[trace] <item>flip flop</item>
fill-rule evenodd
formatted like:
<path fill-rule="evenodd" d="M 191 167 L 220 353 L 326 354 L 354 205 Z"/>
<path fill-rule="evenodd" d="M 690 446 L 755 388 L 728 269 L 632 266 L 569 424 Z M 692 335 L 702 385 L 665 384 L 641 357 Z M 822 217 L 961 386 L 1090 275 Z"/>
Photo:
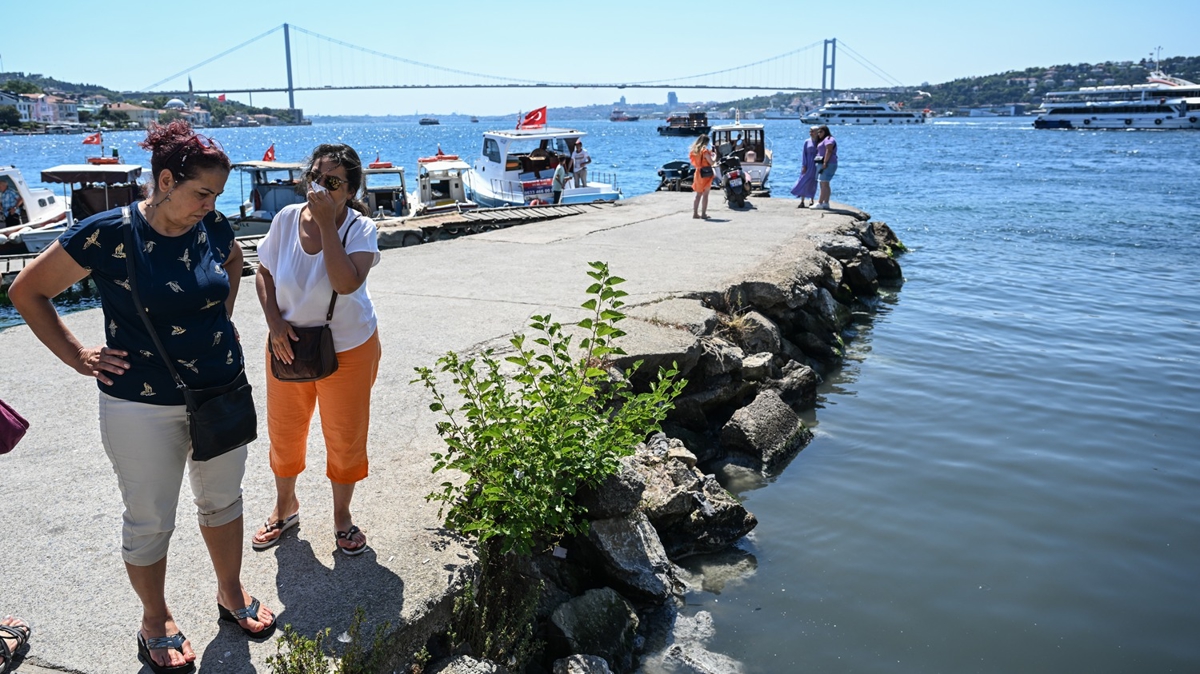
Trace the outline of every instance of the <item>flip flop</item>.
<path fill-rule="evenodd" d="M 256 541 L 252 536 L 252 548 L 257 551 L 261 551 L 266 550 L 277 545 L 282 538 L 285 531 L 299 524 L 299 511 L 284 519 L 272 522 L 268 520 L 264 525 L 267 535 L 274 531 L 280 532 L 273 538 L 262 542 Z"/>
<path fill-rule="evenodd" d="M 22 620 L 17 618 L 20 622 L 15 625 L 0 625 L 0 674 L 8 672 L 13 658 L 18 651 L 28 643 L 32 628 Z M 16 639 L 16 647 L 9 647 L 7 639 Z"/>
<path fill-rule="evenodd" d="M 253 639 L 263 639 L 272 635 L 276 629 L 276 623 L 275 619 L 266 627 L 258 631 L 254 631 L 240 625 L 240 621 L 250 619 L 259 621 L 259 612 L 261 605 L 257 598 L 251 597 L 251 602 L 249 606 L 236 610 L 229 610 L 218 602 L 219 620 L 234 623 L 249 637 Z"/>
<path fill-rule="evenodd" d="M 190 674 L 196 670 L 195 662 L 188 662 L 182 665 L 174 666 L 159 665 L 152 658 L 149 651 L 159 649 L 174 649 L 182 653 L 186 637 L 180 632 L 162 637 L 155 637 L 147 639 L 139 630 L 137 634 L 138 650 L 138 659 L 151 669 L 156 674 Z"/>
<path fill-rule="evenodd" d="M 366 551 L 367 545 L 365 538 L 365 533 L 363 534 L 364 538 L 362 544 L 355 547 L 345 547 L 340 545 L 340 541 L 344 539 L 353 544 L 353 538 L 356 534 L 363 533 L 357 526 L 353 525 L 346 531 L 336 531 L 336 536 L 335 543 L 341 552 L 349 556 L 356 556 Z"/>

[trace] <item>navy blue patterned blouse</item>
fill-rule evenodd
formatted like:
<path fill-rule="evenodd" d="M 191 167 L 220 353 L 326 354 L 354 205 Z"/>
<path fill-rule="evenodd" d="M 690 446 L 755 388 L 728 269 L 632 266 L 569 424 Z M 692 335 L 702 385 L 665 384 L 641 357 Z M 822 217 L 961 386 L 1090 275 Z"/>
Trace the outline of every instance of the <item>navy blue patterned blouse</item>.
<path fill-rule="evenodd" d="M 125 257 L 133 254 L 140 297 L 161 340 L 183 381 L 193 389 L 229 384 L 243 368 L 243 355 L 224 305 L 230 291 L 230 280 L 223 267 L 234 245 L 234 233 L 225 217 L 215 210 L 189 232 L 177 237 L 165 237 L 151 228 L 135 204 L 130 206 L 135 250 L 126 250 L 120 207 L 77 222 L 58 239 L 61 245 L 78 264 L 89 270 L 101 296 L 107 347 L 127 351 L 131 368 L 121 375 L 109 375 L 113 386 L 97 382 L 101 391 L 120 399 L 159 405 L 184 405 L 184 400 L 133 305 Z"/>

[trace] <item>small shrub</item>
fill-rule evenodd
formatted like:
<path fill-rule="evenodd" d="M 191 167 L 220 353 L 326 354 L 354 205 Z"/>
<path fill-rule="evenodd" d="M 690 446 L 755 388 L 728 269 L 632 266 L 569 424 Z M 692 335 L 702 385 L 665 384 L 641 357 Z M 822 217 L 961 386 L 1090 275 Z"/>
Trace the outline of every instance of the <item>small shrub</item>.
<path fill-rule="evenodd" d="M 311 638 L 296 632 L 291 625 L 285 625 L 283 635 L 276 641 L 277 653 L 267 658 L 267 664 L 272 674 L 329 674 L 333 665 L 333 674 L 372 674 L 382 670 L 384 655 L 385 635 L 391 623 L 387 622 L 378 626 L 369 654 L 362 646 L 361 629 L 366 617 L 365 611 L 361 607 L 356 609 L 355 615 L 347 632 L 350 640 L 345 653 L 340 660 L 335 660 L 335 654 L 329 642 L 330 628 L 319 631 Z"/>

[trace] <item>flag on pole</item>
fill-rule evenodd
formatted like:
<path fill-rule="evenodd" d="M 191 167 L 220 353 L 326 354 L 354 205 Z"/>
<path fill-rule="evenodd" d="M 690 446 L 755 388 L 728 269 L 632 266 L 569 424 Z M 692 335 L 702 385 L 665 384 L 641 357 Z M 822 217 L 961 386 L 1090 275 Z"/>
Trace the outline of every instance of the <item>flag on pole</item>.
<path fill-rule="evenodd" d="M 98 132 L 87 136 L 83 139 L 82 144 L 93 145 L 103 145 L 102 132 Z"/>
<path fill-rule="evenodd" d="M 547 119 L 547 106 L 542 107 L 531 111 L 517 124 L 517 130 L 526 129 L 536 129 L 545 127 Z"/>
<path fill-rule="evenodd" d="M 217 100 L 221 102 L 225 102 L 226 100 L 226 94 L 222 94 L 217 97 Z"/>
<path fill-rule="evenodd" d="M 265 152 L 263 156 L 262 161 L 270 161 L 272 162 L 276 160 L 276 157 L 274 144 L 271 145 Z"/>

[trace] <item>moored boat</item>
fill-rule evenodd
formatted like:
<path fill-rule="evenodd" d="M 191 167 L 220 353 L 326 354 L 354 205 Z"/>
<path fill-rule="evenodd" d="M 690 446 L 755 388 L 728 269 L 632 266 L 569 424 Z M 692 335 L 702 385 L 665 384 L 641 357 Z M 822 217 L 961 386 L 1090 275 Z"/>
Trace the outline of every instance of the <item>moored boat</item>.
<path fill-rule="evenodd" d="M 744 123 L 738 118 L 733 124 L 718 125 L 711 128 L 712 146 L 720 159 L 731 154 L 737 158 L 750 181 L 751 189 L 756 192 L 768 190 L 767 184 L 772 163 L 773 152 L 767 145 L 764 126 L 762 124 Z"/>
<path fill-rule="evenodd" d="M 9 190 L 14 190 L 23 203 L 20 208 L 23 212 L 22 223 L 9 227 L 4 227 L 4 220 L 0 216 L 0 246 L 6 246 L 13 252 L 26 252 L 27 243 L 23 239 L 28 233 L 49 227 L 59 227 L 65 229 L 62 224 L 69 221 L 67 200 L 56 197 L 50 189 L 29 187 L 19 169 L 14 166 L 0 167 L 0 181 L 6 182 Z"/>
<path fill-rule="evenodd" d="M 865 125 L 896 124 L 919 124 L 925 121 L 924 111 L 906 110 L 899 104 L 888 102 L 866 102 L 855 98 L 832 99 L 819 108 L 805 114 L 801 121 L 808 124 L 823 125 L 848 124 Z"/>
<path fill-rule="evenodd" d="M 418 158 L 418 188 L 410 197 L 413 207 L 413 215 L 418 216 L 446 212 L 478 209 L 478 204 L 468 198 L 465 187 L 464 174 L 472 168 L 456 155 L 443 153 L 439 145 L 436 155 Z"/>
<path fill-rule="evenodd" d="M 685 114 L 675 114 L 669 115 L 665 124 L 657 127 L 658 134 L 666 136 L 698 136 L 709 132 L 711 127 L 708 121 L 707 112 L 692 112 Z"/>
<path fill-rule="evenodd" d="M 242 187 L 243 204 L 238 215 L 230 219 L 230 224 L 238 237 L 265 235 L 275 215 L 287 205 L 305 202 L 305 196 L 301 191 L 301 177 L 307 167 L 304 163 L 269 161 L 248 161 L 235 164 L 231 167 L 250 179 L 250 197 L 245 199 L 245 185 L 239 177 L 239 183 Z"/>
<path fill-rule="evenodd" d="M 576 141 L 588 135 L 581 130 L 560 128 L 537 128 L 484 132 L 482 152 L 464 176 L 467 197 L 482 207 L 521 205 L 550 201 L 554 169 L 569 158 Z M 587 186 L 577 187 L 569 180 L 560 203 L 590 203 L 596 201 L 614 201 L 623 197 L 614 173 L 604 174 L 589 169 Z"/>

